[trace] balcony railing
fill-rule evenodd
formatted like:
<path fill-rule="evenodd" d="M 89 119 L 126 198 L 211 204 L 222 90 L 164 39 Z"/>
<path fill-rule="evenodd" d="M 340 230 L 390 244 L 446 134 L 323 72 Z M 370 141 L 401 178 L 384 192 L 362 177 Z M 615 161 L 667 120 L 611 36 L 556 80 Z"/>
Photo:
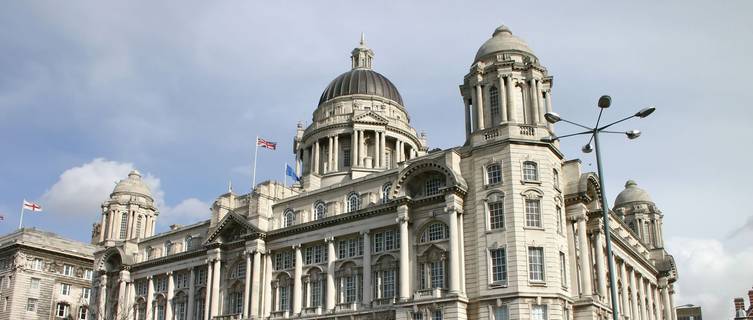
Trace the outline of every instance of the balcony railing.
<path fill-rule="evenodd" d="M 375 299 L 372 304 L 373 304 L 374 307 L 391 305 L 395 304 L 397 301 L 398 300 L 394 297 L 389 297 L 391 298 L 385 298 Z"/>
<path fill-rule="evenodd" d="M 441 288 L 431 288 L 429 289 L 423 289 L 417 290 L 414 294 L 414 300 L 419 300 L 436 298 L 440 298 L 446 295 L 446 290 Z"/>
<path fill-rule="evenodd" d="M 238 313 L 236 314 L 231 314 L 215 316 L 213 319 L 216 320 L 241 320 L 242 318 L 242 314 Z"/>
<path fill-rule="evenodd" d="M 520 125 L 519 127 L 520 129 L 520 134 L 526 136 L 535 136 L 535 127 L 531 126 Z"/>
<path fill-rule="evenodd" d="M 358 310 L 358 302 L 350 302 L 348 303 L 341 303 L 336 305 L 336 310 L 337 312 L 344 311 L 353 311 Z"/>
<path fill-rule="evenodd" d="M 273 318 L 288 318 L 289 316 L 289 310 L 285 310 L 283 311 L 272 311 L 270 317 Z"/>
<path fill-rule="evenodd" d="M 303 315 L 321 315 L 322 313 L 322 308 L 321 306 L 317 306 L 315 307 L 310 307 L 304 308 L 303 313 Z"/>

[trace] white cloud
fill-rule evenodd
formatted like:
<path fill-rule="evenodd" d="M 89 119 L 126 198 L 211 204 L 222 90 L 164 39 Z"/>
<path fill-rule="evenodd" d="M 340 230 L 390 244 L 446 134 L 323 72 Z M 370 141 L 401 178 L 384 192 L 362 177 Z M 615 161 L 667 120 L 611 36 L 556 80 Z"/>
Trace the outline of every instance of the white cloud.
<path fill-rule="evenodd" d="M 715 319 L 727 319 L 733 315 L 733 307 L 732 298 L 737 297 L 747 297 L 747 292 L 753 285 L 753 255 L 753 248 L 747 247 L 738 251 L 731 250 L 720 241 L 715 239 L 671 238 L 667 243 L 669 252 L 674 256 L 678 267 L 679 279 L 676 286 L 677 294 L 676 301 L 678 305 L 690 303 L 702 306 L 704 318 Z"/>
<path fill-rule="evenodd" d="M 97 158 L 85 164 L 65 170 L 60 176 L 57 182 L 45 192 L 41 199 L 46 211 L 53 213 L 57 216 L 78 219 L 90 219 L 99 215 L 101 203 L 108 198 L 114 187 L 116 182 L 125 178 L 134 167 L 132 163 L 112 161 L 101 158 Z M 183 224 L 196 222 L 209 217 L 209 204 L 195 198 L 184 199 L 174 206 L 167 205 L 165 201 L 165 193 L 161 188 L 160 178 L 148 173 L 143 177 L 145 183 L 149 186 L 156 205 L 160 212 L 158 220 L 159 225 L 165 227 L 175 223 Z M 90 223 L 96 220 L 82 222 Z"/>

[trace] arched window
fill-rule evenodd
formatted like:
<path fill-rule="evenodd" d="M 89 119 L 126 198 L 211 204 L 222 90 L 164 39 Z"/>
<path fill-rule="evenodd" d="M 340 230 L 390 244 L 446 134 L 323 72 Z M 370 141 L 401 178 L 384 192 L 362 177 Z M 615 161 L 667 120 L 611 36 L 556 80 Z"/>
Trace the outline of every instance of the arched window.
<path fill-rule="evenodd" d="M 361 208 L 360 207 L 360 198 L 359 194 L 355 192 L 352 192 L 348 195 L 347 200 L 347 206 L 348 212 L 352 212 L 356 211 Z"/>
<path fill-rule="evenodd" d="M 275 295 L 276 300 L 274 304 L 275 311 L 283 311 L 290 310 L 290 304 L 291 300 L 290 297 L 292 286 L 292 282 L 289 276 L 285 273 L 281 273 L 273 284 L 273 288 L 276 288 L 277 292 L 276 297 Z"/>
<path fill-rule="evenodd" d="M 127 213 L 122 213 L 121 217 L 120 228 L 119 238 L 122 239 L 126 239 L 127 227 L 127 219 L 128 221 Z"/>
<path fill-rule="evenodd" d="M 283 214 L 283 222 L 282 227 L 289 227 L 293 225 L 295 221 L 295 212 L 291 209 L 287 209 Z"/>
<path fill-rule="evenodd" d="M 309 285 L 307 287 L 308 292 L 306 293 L 309 297 L 307 302 L 309 303 L 308 308 L 321 307 L 323 306 L 324 296 L 324 276 L 322 275 L 320 270 L 316 268 L 312 268 L 308 274 Z"/>
<path fill-rule="evenodd" d="M 195 296 L 194 300 L 193 319 L 203 319 L 204 315 L 205 307 L 205 298 L 206 290 L 205 288 L 201 288 Z"/>
<path fill-rule="evenodd" d="M 189 236 L 186 236 L 185 241 L 184 248 L 185 246 L 186 251 L 193 249 L 194 247 L 193 239 L 191 235 L 187 235 Z"/>
<path fill-rule="evenodd" d="M 386 203 L 389 202 L 389 194 L 391 190 L 393 184 L 389 183 L 384 184 L 381 191 L 381 197 L 382 203 Z"/>
<path fill-rule="evenodd" d="M 525 161 L 523 164 L 523 179 L 526 181 L 537 181 L 539 180 L 538 176 L 538 172 L 537 163 L 532 161 Z"/>
<path fill-rule="evenodd" d="M 444 223 L 438 222 L 431 222 L 425 229 L 421 236 L 420 241 L 421 243 L 442 240 L 449 238 L 449 229 Z"/>
<path fill-rule="evenodd" d="M 326 215 L 326 204 L 322 201 L 317 201 L 314 205 L 314 213 L 313 220 L 318 220 L 324 218 Z"/>
<path fill-rule="evenodd" d="M 142 234 L 141 230 L 142 226 L 142 218 L 143 218 L 140 214 L 137 218 L 137 220 L 135 234 L 137 238 L 140 238 Z"/>
<path fill-rule="evenodd" d="M 229 294 L 228 305 L 228 309 L 230 312 L 230 314 L 239 314 L 243 312 L 243 288 L 236 288 Z"/>
<path fill-rule="evenodd" d="M 499 163 L 495 163 L 488 165 L 486 168 L 486 177 L 487 185 L 492 185 L 500 183 L 502 181 L 502 177 L 501 166 Z"/>
<path fill-rule="evenodd" d="M 166 241 L 164 247 L 164 256 L 174 253 L 172 252 L 173 248 L 173 243 L 170 241 Z"/>
<path fill-rule="evenodd" d="M 186 320 L 187 316 L 187 304 L 188 298 L 185 292 L 181 291 L 173 298 L 174 318 L 176 320 Z"/>
<path fill-rule="evenodd" d="M 489 89 L 490 101 L 490 105 L 491 125 L 493 126 L 497 124 L 501 121 L 500 112 L 500 102 L 499 91 L 494 85 Z"/>

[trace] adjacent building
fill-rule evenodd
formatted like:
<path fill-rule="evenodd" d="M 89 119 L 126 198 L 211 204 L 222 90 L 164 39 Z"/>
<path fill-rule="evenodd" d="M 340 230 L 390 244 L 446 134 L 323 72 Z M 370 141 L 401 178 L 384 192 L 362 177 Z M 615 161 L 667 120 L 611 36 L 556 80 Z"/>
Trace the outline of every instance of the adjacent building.
<path fill-rule="evenodd" d="M 745 304 L 745 298 L 735 298 L 734 301 L 735 315 L 734 320 L 740 320 L 753 319 L 753 289 L 748 291 L 749 305 L 746 309 Z"/>
<path fill-rule="evenodd" d="M 91 295 L 91 285 L 93 277 L 93 256 L 96 246 L 63 238 L 53 233 L 30 228 L 23 228 L 0 238 L 0 309 L 0 320 L 35 319 L 68 319 L 87 320 L 92 318 L 88 309 Z"/>
<path fill-rule="evenodd" d="M 702 311 L 701 307 L 691 304 L 680 306 L 676 308 L 677 318 L 679 320 L 702 320 Z"/>
<path fill-rule="evenodd" d="M 611 317 L 609 280 L 600 200 L 602 189 L 595 174 L 583 171 L 579 160 L 567 160 L 557 144 L 540 141 L 555 132 L 543 115 L 553 110 L 552 95 L 553 78 L 530 47 L 503 25 L 480 47 L 459 87 L 465 130 L 464 145 L 444 150 L 430 148 L 426 139 L 411 126 L 411 115 L 396 86 L 373 68 L 375 54 L 363 40 L 351 53 L 350 69 L 333 79 L 324 90 L 308 126 L 298 125 L 292 149 L 301 181 L 290 187 L 274 181 L 262 182 L 249 193 L 239 194 L 230 189 L 217 197 L 206 218 L 156 235 L 153 228 L 159 213 L 149 190 L 136 170 L 118 184 L 102 206 L 101 221 L 95 225 L 92 240 L 102 248 L 95 253 L 94 306 L 91 313 L 101 319 L 434 319 L 605 319 Z M 609 215 L 615 258 L 619 310 L 623 319 L 676 320 L 673 298 L 677 272 L 672 256 L 664 249 L 662 227 L 664 216 L 647 192 L 630 180 L 617 198 Z"/>

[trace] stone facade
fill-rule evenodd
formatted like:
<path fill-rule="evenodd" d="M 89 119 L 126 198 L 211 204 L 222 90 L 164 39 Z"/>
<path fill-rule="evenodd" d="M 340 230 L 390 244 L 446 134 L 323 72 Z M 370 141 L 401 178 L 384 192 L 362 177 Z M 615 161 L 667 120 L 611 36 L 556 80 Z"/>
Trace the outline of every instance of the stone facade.
<path fill-rule="evenodd" d="M 352 51 L 351 70 L 334 79 L 323 93 L 310 125 L 306 129 L 299 123 L 293 146 L 300 182 L 288 187 L 270 180 L 260 184 L 249 194 L 224 193 L 212 205 L 208 220 L 158 234 L 143 231 L 134 219 L 158 217 L 140 175 L 132 173 L 104 204 L 102 223 L 94 225 L 93 241 L 103 246 L 95 255 L 96 312 L 103 319 L 346 319 L 610 319 L 611 313 L 599 183 L 594 173 L 582 172 L 579 160 L 565 160 L 557 142 L 547 143 L 540 140 L 555 133 L 543 116 L 552 110 L 551 93 L 553 79 L 530 48 L 506 27 L 500 27 L 480 49 L 460 87 L 465 117 L 465 145 L 445 150 L 430 150 L 425 137 L 411 127 L 409 113 L 393 83 L 371 69 L 375 54 L 363 41 Z M 610 217 L 619 291 L 618 307 L 624 319 L 677 320 L 673 310 L 673 283 L 678 279 L 673 259 L 663 248 L 661 225 L 664 217 L 644 191 L 631 184 L 621 194 Z M 111 217 L 121 218 L 116 226 Z"/>
<path fill-rule="evenodd" d="M 0 305 L 0 320 L 33 319 L 75 319 L 82 320 L 91 319 L 88 310 L 91 290 L 93 255 L 95 246 L 63 238 L 55 234 L 30 228 L 23 228 L 0 238 Z"/>

